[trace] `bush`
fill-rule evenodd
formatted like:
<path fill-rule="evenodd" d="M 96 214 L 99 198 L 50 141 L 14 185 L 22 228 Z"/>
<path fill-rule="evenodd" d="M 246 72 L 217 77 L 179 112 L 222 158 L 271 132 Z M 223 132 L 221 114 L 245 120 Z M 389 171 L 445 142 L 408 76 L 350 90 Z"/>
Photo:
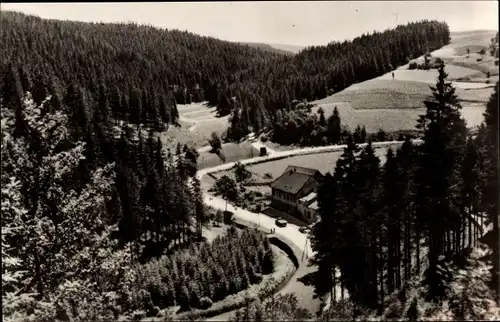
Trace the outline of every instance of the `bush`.
<path fill-rule="evenodd" d="M 215 214 L 215 221 L 221 223 L 222 223 L 224 219 L 223 212 L 221 210 L 217 210 Z"/>
<path fill-rule="evenodd" d="M 409 64 L 409 69 L 412 70 L 417 69 L 417 62 L 415 61 L 411 61 Z"/>
<path fill-rule="evenodd" d="M 487 76 L 485 77 L 490 78 L 491 75 L 489 71 L 487 72 Z"/>
<path fill-rule="evenodd" d="M 205 296 L 200 299 L 200 308 L 205 310 L 206 309 L 210 308 L 213 304 L 212 300 L 209 298 Z"/>
<path fill-rule="evenodd" d="M 497 66 L 499 65 L 499 61 L 497 58 L 494 63 L 496 67 Z"/>
<path fill-rule="evenodd" d="M 254 191 L 250 191 L 245 195 L 247 196 L 245 196 L 247 200 L 252 201 L 254 201 L 256 196 L 255 192 Z"/>
<path fill-rule="evenodd" d="M 482 58 L 477 58 L 476 61 L 478 62 L 482 61 Z"/>
<path fill-rule="evenodd" d="M 264 178 L 268 179 L 272 179 L 273 177 L 271 173 L 266 173 L 264 176 Z"/>
<path fill-rule="evenodd" d="M 259 273 L 256 273 L 252 278 L 252 284 L 256 284 L 260 283 L 263 279 L 263 275 Z"/>
<path fill-rule="evenodd" d="M 150 310 L 149 315 L 150 316 L 158 316 L 160 312 L 160 308 L 157 306 L 155 306 Z"/>
<path fill-rule="evenodd" d="M 268 140 L 268 139 L 267 135 L 263 135 L 261 138 L 261 142 L 267 142 Z"/>
<path fill-rule="evenodd" d="M 263 195 L 260 191 L 256 191 L 255 194 L 255 196 L 261 198 L 259 197 L 263 197 Z"/>
<path fill-rule="evenodd" d="M 212 132 L 211 137 L 210 141 L 209 139 L 209 144 L 211 145 L 213 153 L 214 152 L 218 152 L 222 147 L 222 143 L 221 139 L 217 134 L 216 132 Z"/>

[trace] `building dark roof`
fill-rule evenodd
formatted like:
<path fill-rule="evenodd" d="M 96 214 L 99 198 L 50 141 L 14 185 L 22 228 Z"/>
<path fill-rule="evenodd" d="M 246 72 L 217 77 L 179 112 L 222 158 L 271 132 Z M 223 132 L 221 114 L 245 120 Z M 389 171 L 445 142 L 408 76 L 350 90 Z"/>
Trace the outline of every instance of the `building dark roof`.
<path fill-rule="evenodd" d="M 293 194 L 297 194 L 308 181 L 310 178 L 317 180 L 318 175 L 322 176 L 320 172 L 317 170 L 302 167 L 292 166 L 288 166 L 285 170 L 283 174 L 274 181 L 270 186 L 275 189 L 288 193 Z"/>

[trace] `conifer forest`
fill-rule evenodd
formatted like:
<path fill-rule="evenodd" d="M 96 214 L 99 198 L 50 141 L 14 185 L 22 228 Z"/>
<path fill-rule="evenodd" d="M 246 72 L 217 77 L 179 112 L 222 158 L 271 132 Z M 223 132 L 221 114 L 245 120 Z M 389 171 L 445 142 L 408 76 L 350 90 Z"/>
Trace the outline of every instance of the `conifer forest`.
<path fill-rule="evenodd" d="M 160 321 L 209 318 L 238 321 L 379 319 L 423 320 L 500 320 L 499 213 L 499 155 L 498 70 L 488 81 L 489 94 L 479 127 L 472 129 L 463 114 L 464 103 L 458 96 L 451 60 L 441 60 L 428 72 L 434 75 L 422 104 L 423 111 L 410 131 L 367 133 L 365 126 L 345 127 L 341 106 L 328 115 L 322 107 L 313 114 L 314 103 L 356 85 L 396 71 L 429 52 L 454 44 L 448 23 L 424 19 L 381 31 L 361 34 L 354 39 L 307 47 L 294 54 L 138 23 L 82 22 L 50 19 L 2 9 L 0 20 L 1 187 L 2 259 L 2 316 L 4 321 Z M 253 145 L 266 158 L 279 160 L 275 146 L 290 147 L 285 150 L 337 147 L 339 157 L 317 183 L 317 216 L 304 234 L 291 219 L 283 228 L 266 211 L 239 208 L 248 191 L 267 184 L 253 183 L 252 159 L 235 161 L 236 180 L 200 165 L 204 151 L 188 144 L 165 145 L 162 136 L 181 126 L 182 110 L 195 103 L 214 108 L 218 117 L 230 117 L 222 140 L 214 134 L 211 153 L 248 139 L 249 134 L 266 138 Z M 498 60 L 498 31 L 483 56 Z M 325 309 L 314 312 L 300 306 L 303 302 L 320 300 Z M 396 141 L 399 145 L 390 145 L 380 158 L 378 144 Z M 213 195 L 206 184 L 213 176 L 219 194 Z M 248 203 L 265 198 L 265 190 L 257 190 Z M 308 260 L 299 257 L 305 246 L 311 249 Z M 303 287 L 312 289 L 315 295 L 304 299 Z"/>

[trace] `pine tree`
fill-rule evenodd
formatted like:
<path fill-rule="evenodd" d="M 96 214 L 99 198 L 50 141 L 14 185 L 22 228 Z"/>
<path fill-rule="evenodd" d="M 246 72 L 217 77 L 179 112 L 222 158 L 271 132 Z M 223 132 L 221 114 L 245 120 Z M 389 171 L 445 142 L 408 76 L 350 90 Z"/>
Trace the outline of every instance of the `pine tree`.
<path fill-rule="evenodd" d="M 336 144 L 340 142 L 341 136 L 341 121 L 337 107 L 335 107 L 334 110 L 333 114 L 329 117 L 328 122 L 328 126 L 329 138 L 331 143 Z"/>
<path fill-rule="evenodd" d="M 419 218 L 425 223 L 428 234 L 429 252 L 428 251 L 429 267 L 426 275 L 426 282 L 429 286 L 429 297 L 433 299 L 439 299 L 445 290 L 441 287 L 441 278 L 438 272 L 438 259 L 440 255 L 444 255 L 445 245 L 443 241 L 445 233 L 451 229 L 460 215 L 455 190 L 458 189 L 456 171 L 460 162 L 466 133 L 465 123 L 460 116 L 460 106 L 453 87 L 446 80 L 447 75 L 444 70 L 444 64 L 438 68 L 439 75 L 436 87 L 432 88 L 434 97 L 424 102 L 427 109 L 426 115 L 421 116 L 418 126 L 424 129 L 424 142 L 421 148 L 421 156 L 419 163 L 417 191 L 419 203 L 418 208 Z"/>

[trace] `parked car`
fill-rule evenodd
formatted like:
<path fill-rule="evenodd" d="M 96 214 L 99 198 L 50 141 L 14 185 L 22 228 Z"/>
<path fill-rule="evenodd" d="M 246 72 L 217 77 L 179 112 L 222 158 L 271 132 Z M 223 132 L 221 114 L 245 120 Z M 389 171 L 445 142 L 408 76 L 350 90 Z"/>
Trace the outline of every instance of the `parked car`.
<path fill-rule="evenodd" d="M 286 226 L 288 222 L 285 220 L 281 218 L 277 218 L 275 222 L 275 224 L 279 227 L 286 227 Z"/>
<path fill-rule="evenodd" d="M 300 227 L 299 230 L 299 232 L 303 233 L 307 233 L 308 232 L 308 228 L 306 227 Z"/>

